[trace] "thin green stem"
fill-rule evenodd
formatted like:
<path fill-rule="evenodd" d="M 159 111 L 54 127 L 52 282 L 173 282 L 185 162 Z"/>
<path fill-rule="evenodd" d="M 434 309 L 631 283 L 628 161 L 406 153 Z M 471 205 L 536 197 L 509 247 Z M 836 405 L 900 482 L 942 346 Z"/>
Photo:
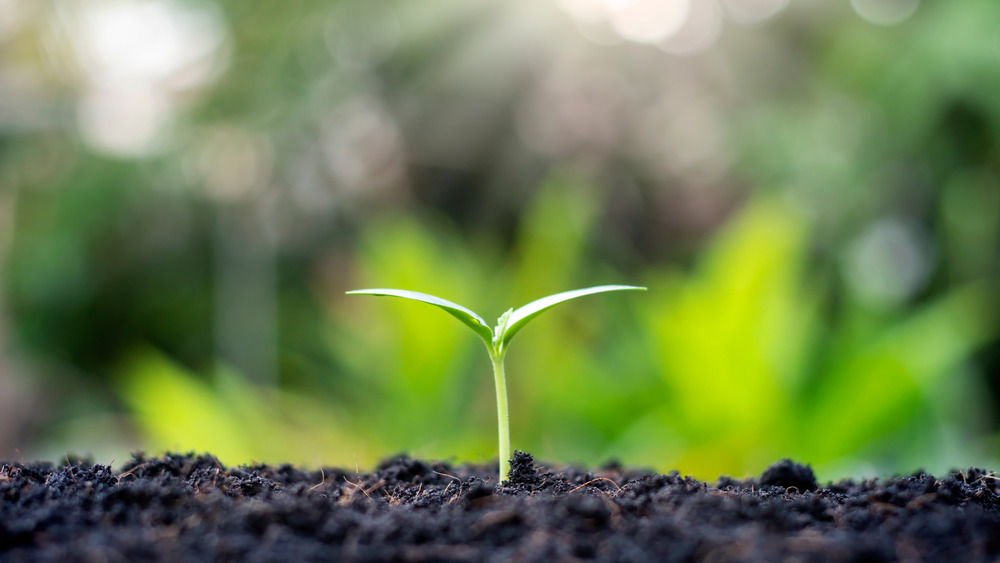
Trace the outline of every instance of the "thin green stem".
<path fill-rule="evenodd" d="M 510 468 L 510 459 L 511 455 L 510 444 L 509 415 L 505 374 L 503 352 L 497 353 L 490 349 L 495 382 L 497 402 L 499 445 L 499 482 L 507 481 Z"/>

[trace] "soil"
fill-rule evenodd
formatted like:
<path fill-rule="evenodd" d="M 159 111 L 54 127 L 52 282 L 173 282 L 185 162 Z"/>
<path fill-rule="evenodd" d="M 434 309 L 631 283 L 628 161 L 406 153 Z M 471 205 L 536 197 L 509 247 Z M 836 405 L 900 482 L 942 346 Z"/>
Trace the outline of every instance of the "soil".
<path fill-rule="evenodd" d="M 819 486 L 809 466 L 782 460 L 757 477 L 744 480 L 722 477 L 714 485 L 674 474 L 643 473 L 612 465 L 590 472 L 572 466 L 555 472 L 536 467 L 530 454 L 515 452 L 510 481 L 498 486 L 491 467 L 420 461 L 403 456 L 383 462 L 372 474 L 326 469 L 307 472 L 288 465 L 226 468 L 212 456 L 174 455 L 153 458 L 138 454 L 117 473 L 108 466 L 77 462 L 62 465 L 10 463 L 0 465 L 0 560 L 7 561 L 572 561 L 1000 561 L 1000 490 L 997 477 L 979 468 L 937 478 L 921 472 L 884 480 L 845 481 Z"/>

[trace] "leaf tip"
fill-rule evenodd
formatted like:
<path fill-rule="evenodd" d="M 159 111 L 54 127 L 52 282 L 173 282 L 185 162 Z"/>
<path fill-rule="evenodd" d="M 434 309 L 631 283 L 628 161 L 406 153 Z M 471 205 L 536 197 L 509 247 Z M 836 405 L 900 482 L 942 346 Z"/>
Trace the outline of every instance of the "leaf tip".
<path fill-rule="evenodd" d="M 363 289 L 349 290 L 344 293 L 350 295 L 376 295 L 384 291 L 379 289 L 373 289 L 369 288 L 367 289 Z"/>

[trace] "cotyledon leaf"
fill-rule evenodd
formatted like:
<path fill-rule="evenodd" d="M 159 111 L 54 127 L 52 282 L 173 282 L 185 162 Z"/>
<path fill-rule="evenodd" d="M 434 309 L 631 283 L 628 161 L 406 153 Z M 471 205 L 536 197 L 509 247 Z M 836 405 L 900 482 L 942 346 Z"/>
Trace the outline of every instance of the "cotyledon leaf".
<path fill-rule="evenodd" d="M 413 291 L 394 289 L 374 288 L 376 289 L 362 289 L 345 292 L 350 295 L 367 295 L 397 297 L 426 303 L 441 308 L 471 328 L 486 342 L 487 346 L 492 346 L 493 332 L 487 324 L 478 314 L 467 308 L 450 301 L 428 294 Z"/>
<path fill-rule="evenodd" d="M 500 343 L 498 352 L 504 351 L 512 337 L 532 319 L 549 308 L 566 301 L 592 294 L 615 291 L 647 291 L 646 287 L 622 285 L 603 285 L 563 292 L 538 299 L 515 310 L 509 316 L 504 333 L 498 338 Z"/>

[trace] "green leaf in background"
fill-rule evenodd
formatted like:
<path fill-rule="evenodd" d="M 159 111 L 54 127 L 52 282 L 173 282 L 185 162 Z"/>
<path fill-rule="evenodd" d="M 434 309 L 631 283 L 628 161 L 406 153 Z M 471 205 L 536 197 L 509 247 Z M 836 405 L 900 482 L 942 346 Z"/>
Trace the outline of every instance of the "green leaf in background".
<path fill-rule="evenodd" d="M 792 457 L 813 463 L 817 470 L 837 477 L 859 472 L 859 466 L 891 467 L 908 455 L 912 463 L 929 465 L 934 458 L 953 465 L 959 457 L 971 463 L 974 453 L 953 448 L 948 461 L 935 454 L 944 445 L 925 431 L 942 423 L 927 420 L 928 413 L 959 413 L 966 424 L 987 427 L 978 415 L 986 406 L 974 391 L 977 383 L 964 368 L 976 350 L 997 335 L 992 316 L 997 307 L 990 284 L 982 283 L 950 289 L 939 298 L 903 312 L 881 313 L 841 297 L 836 315 L 830 314 L 831 292 L 813 282 L 806 266 L 806 233 L 800 216 L 775 200 L 761 200 L 752 204 L 722 231 L 691 273 L 666 272 L 654 283 L 665 288 L 651 296 L 641 318 L 653 340 L 652 355 L 663 387 L 648 392 L 659 395 L 663 402 L 632 422 L 619 443 L 608 450 L 706 477 L 719 472 L 739 475 L 756 471 L 777 457 Z M 637 437 L 644 433 L 666 434 L 672 447 L 654 451 Z M 968 401 L 956 410 L 955 400 Z"/>
<path fill-rule="evenodd" d="M 613 306 L 590 309 L 563 328 L 558 321 L 522 342 L 510 365 L 518 372 L 546 374 L 511 390 L 513 431 L 521 445 L 545 458 L 590 463 L 613 456 L 629 464 L 650 465 L 705 477 L 756 472 L 781 455 L 813 463 L 819 473 L 834 478 L 867 470 L 887 471 L 903 463 L 880 452 L 931 463 L 946 446 L 952 459 L 975 460 L 977 442 L 945 442 L 928 430 L 945 421 L 978 427 L 984 404 L 965 366 L 976 349 L 994 336 L 992 286 L 987 283 L 958 288 L 919 307 L 889 315 L 873 313 L 857 303 L 840 303 L 841 314 L 828 318 L 829 289 L 812 283 L 805 262 L 807 231 L 793 213 L 773 200 L 760 200 L 734 218 L 690 271 L 673 270 L 649 273 L 647 283 L 663 288 L 643 299 L 640 316 Z M 295 397 L 261 388 L 224 369 L 205 381 L 153 353 L 132 364 L 119 389 L 153 446 L 214 448 L 236 461 L 259 459 L 315 461 L 316 454 L 341 466 L 369 465 L 388 452 L 404 449 L 416 455 L 485 459 L 496 454 L 483 444 L 493 399 L 478 372 L 477 344 L 445 316 L 407 307 L 394 310 L 353 298 L 332 300 L 329 315 L 338 322 L 329 340 L 362 399 L 353 403 L 338 395 Z M 439 286 L 469 299 L 468 273 L 489 272 L 492 260 L 458 246 L 447 229 L 433 229 L 416 222 L 373 225 L 362 268 L 366 282 L 380 277 L 421 286 Z M 481 316 L 452 302 L 403 291 L 399 296 L 467 315 L 481 341 L 492 330 Z M 506 327 L 508 337 L 544 309 L 563 301 L 563 293 L 531 302 L 510 313 Z M 507 268 L 492 276 L 473 276 L 473 282 L 506 288 L 513 276 Z M 253 412 L 277 421 L 272 429 L 255 426 Z M 566 292 L 567 298 L 604 290 L 598 287 Z M 541 286 L 557 283 L 545 273 L 532 282 Z M 211 436 L 199 432 L 205 426 L 219 429 Z"/>
<path fill-rule="evenodd" d="M 223 366 L 214 370 L 210 378 L 200 377 L 152 349 L 146 348 L 134 352 L 118 369 L 119 395 L 132 411 L 135 422 L 145 441 L 145 447 L 162 450 L 210 452 L 227 464 L 261 462 L 309 464 L 314 467 L 329 464 L 344 464 L 343 452 L 349 451 L 352 459 L 370 466 L 382 455 L 369 441 L 359 437 L 351 424 L 337 414 L 342 410 L 317 397 L 296 395 L 253 383 L 240 374 Z"/>

